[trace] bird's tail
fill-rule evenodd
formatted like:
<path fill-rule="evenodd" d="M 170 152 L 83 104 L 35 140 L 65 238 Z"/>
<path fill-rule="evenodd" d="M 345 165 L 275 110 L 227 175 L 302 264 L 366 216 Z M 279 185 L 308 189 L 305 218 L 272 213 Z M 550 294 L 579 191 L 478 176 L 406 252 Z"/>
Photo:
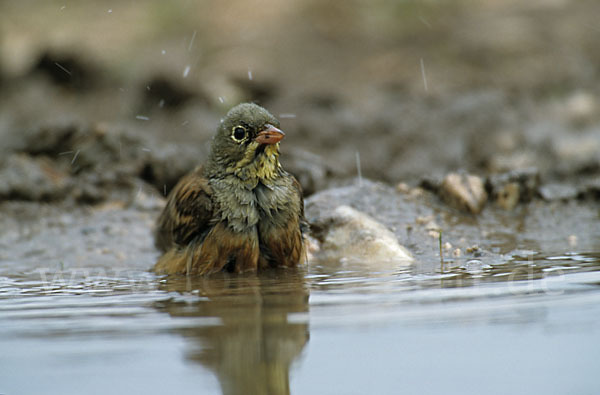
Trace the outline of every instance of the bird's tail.
<path fill-rule="evenodd" d="M 164 253 L 158 260 L 153 269 L 156 273 L 163 274 L 183 274 L 187 275 L 191 274 L 196 251 L 196 242 L 192 242 L 185 247 L 173 247 Z"/>

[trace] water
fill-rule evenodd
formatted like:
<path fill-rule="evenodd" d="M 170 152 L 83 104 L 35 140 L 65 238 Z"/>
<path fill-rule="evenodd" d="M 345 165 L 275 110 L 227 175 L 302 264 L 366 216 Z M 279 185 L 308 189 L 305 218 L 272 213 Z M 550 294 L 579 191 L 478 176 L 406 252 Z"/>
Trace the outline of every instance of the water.
<path fill-rule="evenodd" d="M 12 394 L 131 393 L 258 394 L 350 394 L 445 393 L 528 394 L 595 393 L 600 343 L 600 255 L 571 253 L 552 256 L 522 254 L 497 265 L 447 268 L 444 273 L 419 273 L 409 270 L 371 270 L 320 261 L 297 271 L 277 271 L 258 276 L 222 275 L 206 279 L 164 279 L 147 272 L 148 261 L 121 271 L 64 268 L 42 269 L 30 264 L 27 270 L 15 270 L 9 261 L 0 262 L 0 393 Z"/>

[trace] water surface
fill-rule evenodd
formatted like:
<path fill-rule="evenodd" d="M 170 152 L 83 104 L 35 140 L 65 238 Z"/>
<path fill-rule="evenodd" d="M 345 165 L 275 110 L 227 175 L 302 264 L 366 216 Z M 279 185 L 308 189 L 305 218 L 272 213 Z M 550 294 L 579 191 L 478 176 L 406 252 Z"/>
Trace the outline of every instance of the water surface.
<path fill-rule="evenodd" d="M 8 264 L 4 262 L 0 284 L 0 392 L 9 394 L 50 393 L 87 393 L 312 394 L 482 393 L 588 393 L 595 391 L 595 375 L 600 347 L 600 260 L 598 255 L 569 253 L 561 256 L 519 256 L 499 265 L 447 268 L 446 273 L 413 273 L 413 269 L 373 271 L 363 267 L 340 267 L 339 263 L 318 262 L 297 271 L 277 271 L 257 276 L 221 275 L 208 279 L 162 278 L 142 270 L 35 270 L 7 276 Z"/>

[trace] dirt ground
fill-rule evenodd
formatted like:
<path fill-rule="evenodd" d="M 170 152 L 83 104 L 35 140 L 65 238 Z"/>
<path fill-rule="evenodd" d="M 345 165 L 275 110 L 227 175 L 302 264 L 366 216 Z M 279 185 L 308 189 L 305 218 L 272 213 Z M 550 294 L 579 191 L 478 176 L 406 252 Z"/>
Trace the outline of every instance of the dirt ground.
<path fill-rule="evenodd" d="M 494 188 L 512 175 L 531 174 L 536 180 L 521 205 L 550 203 L 559 216 L 570 218 L 572 204 L 594 214 L 600 195 L 600 38 L 600 3 L 593 0 L 482 1 L 345 1 L 323 2 L 318 0 L 198 2 L 181 0 L 173 2 L 148 1 L 143 4 L 116 2 L 3 2 L 0 6 L 0 195 L 2 215 L 18 218 L 17 204 L 50 204 L 67 213 L 72 205 L 93 206 L 117 201 L 126 206 L 148 187 L 158 196 L 167 194 L 180 176 L 205 159 L 214 128 L 227 109 L 242 101 L 256 101 L 278 116 L 286 133 L 281 162 L 302 182 L 307 196 L 351 181 L 356 176 L 382 181 L 394 187 L 399 183 L 436 192 L 441 177 L 452 171 L 471 172 L 485 180 L 490 197 L 487 210 L 494 210 Z M 585 240 L 595 240 L 600 231 L 593 220 Z M 598 246 L 590 241 L 586 247 L 598 252 Z M 500 222 L 489 221 L 490 229 Z"/>

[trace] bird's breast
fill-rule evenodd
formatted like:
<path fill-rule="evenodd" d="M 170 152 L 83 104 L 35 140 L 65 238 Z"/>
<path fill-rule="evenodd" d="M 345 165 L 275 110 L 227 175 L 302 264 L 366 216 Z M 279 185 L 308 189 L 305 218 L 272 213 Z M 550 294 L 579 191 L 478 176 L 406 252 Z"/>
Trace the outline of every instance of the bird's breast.
<path fill-rule="evenodd" d="M 299 211 L 299 200 L 294 191 L 288 177 L 280 176 L 268 183 L 258 182 L 255 188 L 250 189 L 234 177 L 212 181 L 211 186 L 214 192 L 213 198 L 216 202 L 220 212 L 216 219 L 226 221 L 233 230 L 240 232 L 246 231 L 257 226 L 260 221 L 285 221 L 288 216 Z"/>
<path fill-rule="evenodd" d="M 238 232 L 242 232 L 255 227 L 259 220 L 256 197 L 252 191 L 241 185 L 239 181 L 234 178 L 215 180 L 210 182 L 214 192 L 213 199 L 219 209 L 217 214 L 215 220 L 220 221 L 225 221 L 229 227 Z"/>

